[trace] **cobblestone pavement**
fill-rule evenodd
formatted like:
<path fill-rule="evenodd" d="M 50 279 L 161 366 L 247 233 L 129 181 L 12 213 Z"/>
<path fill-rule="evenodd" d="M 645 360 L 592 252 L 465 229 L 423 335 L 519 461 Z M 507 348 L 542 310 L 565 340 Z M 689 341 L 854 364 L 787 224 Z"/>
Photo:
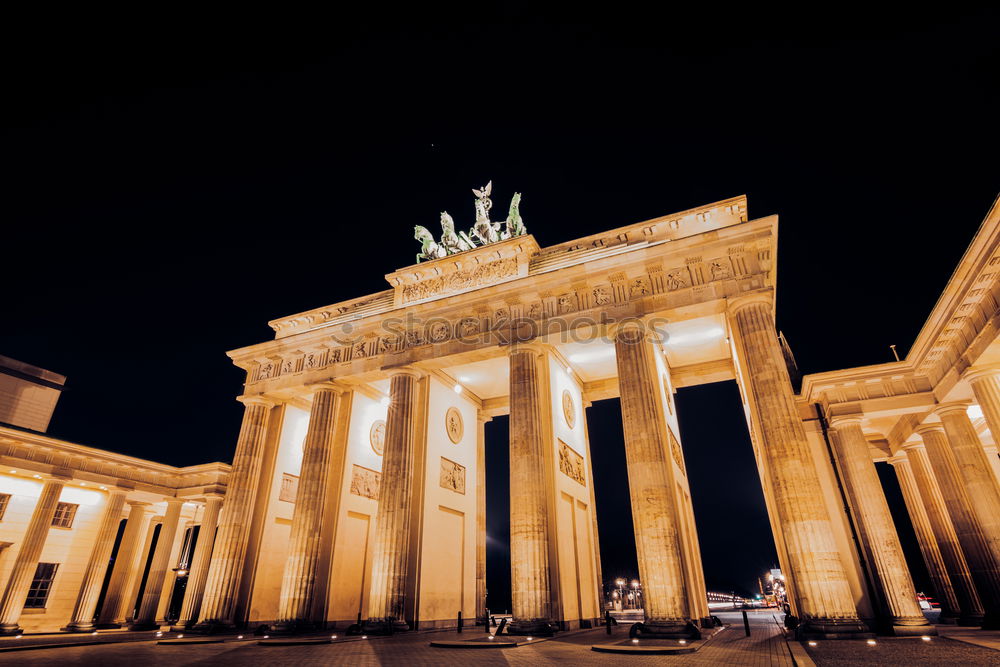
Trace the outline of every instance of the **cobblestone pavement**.
<path fill-rule="evenodd" d="M 528 666 L 555 664 L 590 665 L 634 665 L 639 666 L 673 664 L 696 665 L 792 665 L 788 650 L 770 613 L 752 613 L 753 632 L 750 638 L 745 637 L 741 627 L 724 630 L 696 654 L 679 656 L 637 656 L 594 653 L 590 645 L 609 641 L 604 629 L 573 633 L 527 646 L 503 649 L 441 649 L 428 646 L 431 639 L 468 639 L 476 636 L 471 629 L 462 635 L 452 632 L 418 633 L 387 638 L 342 641 L 329 645 L 277 647 L 263 647 L 252 641 L 180 646 L 157 645 L 151 642 L 25 651 L 0 656 L 0 662 L 26 667 L 37 665 L 141 665 L 145 667 L 164 665 L 313 665 L 403 665 L 410 667 L 429 665 L 469 665 Z M 610 640 L 615 641 L 627 638 L 627 626 L 618 626 Z"/>
<path fill-rule="evenodd" d="M 724 665 L 792 667 L 793 660 L 772 611 L 750 611 L 751 637 L 745 637 L 739 613 L 718 614 L 732 626 L 717 635 L 695 654 L 672 656 L 643 656 L 595 653 L 589 646 L 610 641 L 602 629 L 572 633 L 527 646 L 503 649 L 446 649 L 429 647 L 431 639 L 469 639 L 479 635 L 471 629 L 462 635 L 452 632 L 415 633 L 388 638 L 339 640 L 332 645 L 265 647 L 257 645 L 256 640 L 231 641 L 221 644 L 170 646 L 148 642 L 37 650 L 0 654 L 0 664 L 16 664 L 20 667 L 48 665 L 99 665 L 105 667 L 132 665 L 147 667 L 186 665 L 241 665 L 274 667 L 278 665 L 403 665 L 413 667 L 448 665 L 488 665 L 523 667 L 555 664 L 616 666 L 688 665 L 695 667 Z M 880 639 L 874 648 L 861 641 L 822 642 L 808 651 L 819 667 L 853 664 L 884 665 L 1000 665 L 1000 652 L 944 639 L 923 642 L 919 639 Z M 610 640 L 621 640 L 627 637 L 627 626 L 618 626 Z"/>

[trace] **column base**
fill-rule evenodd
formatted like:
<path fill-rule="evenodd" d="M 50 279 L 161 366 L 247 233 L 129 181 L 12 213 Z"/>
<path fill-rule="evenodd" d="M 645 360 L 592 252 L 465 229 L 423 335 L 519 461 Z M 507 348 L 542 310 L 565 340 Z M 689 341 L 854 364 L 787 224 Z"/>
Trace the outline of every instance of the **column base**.
<path fill-rule="evenodd" d="M 161 624 L 155 621 L 138 621 L 129 625 L 128 628 L 131 631 L 135 631 L 158 630 L 161 626 Z"/>
<path fill-rule="evenodd" d="M 61 631 L 71 633 L 93 632 L 98 628 L 94 623 L 71 623 L 59 630 Z"/>
<path fill-rule="evenodd" d="M 692 621 L 685 619 L 657 619 L 634 624 L 630 629 L 629 634 L 630 638 L 690 639 L 694 640 L 701 639 L 701 633 L 699 629 Z"/>
<path fill-rule="evenodd" d="M 272 634 L 285 635 L 291 635 L 316 632 L 323 629 L 320 625 L 314 622 L 297 620 L 285 620 L 272 624 L 270 627 Z"/>
<path fill-rule="evenodd" d="M 207 621 L 200 622 L 187 629 L 187 631 L 196 634 L 202 634 L 209 635 L 235 633 L 239 629 L 234 623 L 230 623 L 219 621 Z"/>
<path fill-rule="evenodd" d="M 1000 629 L 1000 611 L 996 610 L 990 610 L 992 611 L 987 611 L 982 621 L 982 630 L 996 630 Z"/>
<path fill-rule="evenodd" d="M 546 619 L 514 619 L 507 627 L 507 631 L 510 635 L 533 636 L 552 636 L 558 629 L 555 624 Z"/>
<path fill-rule="evenodd" d="M 0 636 L 14 635 L 23 634 L 23 629 L 19 625 L 15 623 L 16 624 L 8 624 L 0 625 Z"/>
<path fill-rule="evenodd" d="M 858 619 L 827 619 L 818 618 L 807 620 L 796 627 L 796 639 L 867 639 L 875 637 L 875 633 Z"/>
<path fill-rule="evenodd" d="M 361 626 L 361 630 L 364 634 L 381 635 L 390 635 L 400 633 L 408 632 L 411 628 L 405 621 L 392 618 L 384 619 L 369 619 L 363 622 Z"/>
<path fill-rule="evenodd" d="M 962 615 L 957 620 L 957 625 L 962 626 L 982 626 L 985 618 L 981 615 Z M 939 622 L 947 624 L 947 621 L 941 621 Z"/>
<path fill-rule="evenodd" d="M 97 629 L 118 629 L 123 627 L 124 623 L 112 622 L 107 622 L 103 623 L 96 623 L 94 627 Z"/>
<path fill-rule="evenodd" d="M 923 625 L 909 624 L 904 625 L 900 624 L 892 624 L 891 629 L 892 635 L 897 637 L 928 636 L 938 636 L 937 628 L 926 621 Z"/>

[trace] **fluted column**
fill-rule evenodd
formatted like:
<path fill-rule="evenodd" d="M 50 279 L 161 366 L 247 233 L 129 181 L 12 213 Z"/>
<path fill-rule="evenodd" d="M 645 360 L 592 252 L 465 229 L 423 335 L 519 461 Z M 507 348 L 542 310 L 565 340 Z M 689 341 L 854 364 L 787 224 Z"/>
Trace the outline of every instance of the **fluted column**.
<path fill-rule="evenodd" d="M 543 402 L 548 400 L 548 387 L 543 384 L 544 369 L 540 368 L 545 356 L 536 346 L 516 344 L 509 349 L 510 416 L 509 421 L 510 451 L 510 544 L 512 579 L 512 612 L 511 633 L 532 634 L 550 632 L 553 623 L 550 578 L 549 549 L 550 531 L 547 494 L 549 481 L 546 476 L 543 416 Z"/>
<path fill-rule="evenodd" d="M 985 613 L 983 624 L 993 624 L 1000 620 L 1000 564 L 989 547 L 979 519 L 973 507 L 973 502 L 967 489 L 951 446 L 941 424 L 925 424 L 916 429 L 924 443 L 928 460 L 956 534 Z M 909 457 L 913 450 L 908 450 Z M 918 472 L 915 464 L 914 473 Z"/>
<path fill-rule="evenodd" d="M 860 417 L 833 417 L 830 422 L 838 437 L 833 439 L 839 465 L 864 542 L 885 607 L 884 613 L 893 633 L 898 636 L 932 634 L 936 632 L 923 615 L 916 598 L 916 592 L 906 564 L 901 545 L 870 452 Z"/>
<path fill-rule="evenodd" d="M 204 631 L 235 627 L 235 607 L 248 544 L 267 433 L 268 422 L 274 403 L 259 397 L 243 398 L 245 410 L 221 516 L 202 602 L 201 620 L 194 628 Z"/>
<path fill-rule="evenodd" d="M 832 523 L 820 491 L 820 480 L 800 416 L 797 411 L 786 365 L 775 333 L 773 317 L 768 294 L 757 294 L 738 299 L 730 306 L 731 320 L 738 336 L 737 351 L 759 426 L 761 455 L 768 460 L 766 482 L 772 491 L 777 519 L 786 548 L 789 569 L 788 576 L 795 594 L 804 634 L 840 636 L 844 634 L 868 631 L 859 619 L 841 556 L 833 537 Z"/>
<path fill-rule="evenodd" d="M 152 559 L 149 569 L 137 618 L 129 627 L 134 630 L 151 629 L 159 626 L 156 615 L 167 574 L 170 569 L 170 557 L 176 536 L 183 500 L 176 498 L 169 498 Z"/>
<path fill-rule="evenodd" d="M 969 381 L 977 401 L 996 444 L 989 446 L 984 445 L 984 451 L 998 484 L 1000 484 L 1000 459 L 997 447 L 1000 443 L 1000 366 L 978 369 L 971 369 L 965 372 L 964 378 Z"/>
<path fill-rule="evenodd" d="M 327 496 L 330 491 L 331 465 L 334 449 L 334 435 L 337 422 L 337 405 L 341 390 L 334 385 L 323 384 L 314 393 L 307 433 L 304 444 L 298 491 L 294 508 L 289 541 L 289 554 L 285 565 L 279 601 L 279 620 L 274 629 L 287 632 L 312 629 L 316 627 L 316 619 L 312 618 L 317 565 L 321 558 L 322 544 L 321 539 Z"/>
<path fill-rule="evenodd" d="M 935 478 L 924 443 L 927 437 L 934 438 L 933 430 L 944 438 L 940 425 L 936 424 L 931 427 L 921 427 L 917 429 L 919 435 L 931 430 L 931 434 L 919 442 L 906 442 L 902 446 L 921 500 L 957 599 L 960 612 L 959 625 L 978 625 L 982 622 L 984 611 L 959 539 L 946 506 L 946 500 Z"/>
<path fill-rule="evenodd" d="M 477 416 L 477 481 L 476 493 L 477 511 L 476 592 L 476 615 L 484 619 L 487 627 L 489 622 L 486 613 L 486 476 L 485 437 L 485 423 L 493 419 L 481 412 Z"/>
<path fill-rule="evenodd" d="M 14 562 L 7 585 L 0 603 L 0 634 L 18 634 L 22 631 L 19 625 L 19 619 L 44 546 L 49 532 L 60 495 L 68 477 L 54 476 L 45 481 L 26 530 L 21 540 L 21 544 Z"/>
<path fill-rule="evenodd" d="M 390 386 L 390 403 L 388 407 L 381 482 L 376 519 L 376 540 L 373 558 L 372 587 L 369 624 L 374 630 L 388 622 L 396 632 L 410 629 L 405 619 L 405 598 L 409 561 L 410 525 L 416 432 L 415 421 L 419 388 L 419 373 L 409 369 L 399 369 L 392 374 Z"/>
<path fill-rule="evenodd" d="M 120 523 L 122 510 L 126 499 L 126 492 L 122 490 L 112 490 L 107 499 L 105 510 L 90 556 L 71 621 L 65 629 L 74 632 L 90 631 L 95 628 L 94 620 L 98 599 L 100 595 Z"/>
<path fill-rule="evenodd" d="M 996 560 L 1000 563 L 1000 490 L 978 435 L 967 413 L 967 405 L 963 402 L 941 404 L 935 411 L 940 417 L 964 482 L 988 544 Z"/>
<path fill-rule="evenodd" d="M 675 505 L 674 484 L 671 475 L 667 426 L 663 412 L 659 377 L 654 356 L 656 352 L 643 326 L 635 321 L 619 327 L 615 333 L 615 345 L 629 487 L 640 577 L 643 587 L 645 621 L 642 628 L 654 634 L 668 636 L 685 636 L 693 634 L 683 560 L 680 529 L 677 523 L 678 509 Z"/>
<path fill-rule="evenodd" d="M 116 557 L 112 573 L 98 617 L 97 627 L 111 628 L 121 626 L 119 620 L 124 613 L 122 608 L 131 573 L 136 561 L 136 552 L 149 503 L 137 501 L 129 501 L 130 509 L 126 524 Z"/>
<path fill-rule="evenodd" d="M 195 550 L 192 561 L 185 591 L 184 598 L 177 626 L 188 627 L 196 621 L 199 615 L 216 535 L 219 515 L 223 502 L 223 497 L 219 495 L 211 495 L 206 498 L 204 511 L 202 517 Z"/>
<path fill-rule="evenodd" d="M 1000 484 L 1000 449 L 995 445 L 983 443 L 983 449 L 990 464 L 998 484 Z"/>
<path fill-rule="evenodd" d="M 921 554 L 934 588 L 934 592 L 940 603 L 941 611 L 939 623 L 954 623 L 961 615 L 961 606 L 947 571 L 947 567 L 935 537 L 932 525 L 922 501 L 910 462 L 904 451 L 887 460 L 893 466 L 918 543 Z"/>

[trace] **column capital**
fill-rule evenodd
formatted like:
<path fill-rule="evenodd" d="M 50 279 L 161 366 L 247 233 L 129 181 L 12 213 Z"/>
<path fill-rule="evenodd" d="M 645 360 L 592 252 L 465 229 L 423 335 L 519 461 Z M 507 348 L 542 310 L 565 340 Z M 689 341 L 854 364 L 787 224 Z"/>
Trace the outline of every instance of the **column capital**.
<path fill-rule="evenodd" d="M 892 456 L 888 457 L 885 461 L 894 466 L 900 463 L 909 463 L 909 460 L 901 447 L 901 451 Z"/>
<path fill-rule="evenodd" d="M 339 394 L 350 390 L 341 383 L 333 380 L 323 380 L 318 382 L 307 384 L 306 389 L 314 394 L 320 391 L 332 391 Z"/>
<path fill-rule="evenodd" d="M 176 504 L 182 504 L 185 502 L 187 502 L 186 499 L 174 497 L 166 497 L 164 499 L 168 506 Z"/>
<path fill-rule="evenodd" d="M 485 414 L 481 411 L 477 411 L 477 422 L 483 424 L 487 423 L 493 420 L 493 416 Z"/>
<path fill-rule="evenodd" d="M 127 500 L 126 502 L 132 507 L 148 507 L 152 504 L 145 501 L 135 500 Z"/>
<path fill-rule="evenodd" d="M 770 287 L 766 289 L 757 291 L 727 299 L 727 309 L 730 314 L 735 314 L 744 309 L 750 306 L 757 305 L 764 305 L 773 310 L 774 292 Z"/>
<path fill-rule="evenodd" d="M 970 382 L 975 382 L 984 379 L 994 377 L 1000 377 L 1000 364 L 991 364 L 991 365 L 976 367 L 971 367 L 963 371 L 962 378 Z"/>
<path fill-rule="evenodd" d="M 860 427 L 863 422 L 863 414 L 851 414 L 847 415 L 832 415 L 828 417 L 828 424 L 835 429 L 837 429 L 855 424 Z"/>
<path fill-rule="evenodd" d="M 537 342 L 530 342 L 526 343 L 516 342 L 509 345 L 508 350 L 508 356 L 521 353 L 532 353 L 539 357 L 544 355 L 545 349 L 543 345 Z"/>
<path fill-rule="evenodd" d="M 396 376 L 409 376 L 416 380 L 423 378 L 427 374 L 418 368 L 411 366 L 398 366 L 400 367 L 386 368 L 383 369 L 390 379 Z"/>
<path fill-rule="evenodd" d="M 278 405 L 276 401 L 268 397 L 266 397 L 262 394 L 245 396 L 240 396 L 235 399 L 248 407 L 258 405 L 268 408 L 272 408 Z"/>
<path fill-rule="evenodd" d="M 938 422 L 928 422 L 919 425 L 914 428 L 914 432 L 921 436 L 925 434 L 934 432 L 937 433 L 944 433 L 944 428 L 942 423 Z M 908 444 L 921 444 L 919 443 L 904 443 L 903 448 Z"/>
<path fill-rule="evenodd" d="M 932 410 L 933 414 L 939 415 L 939 416 L 953 412 L 960 411 L 964 414 L 968 414 L 966 412 L 967 408 L 972 402 L 968 400 L 961 400 L 959 401 L 951 401 L 939 404 Z"/>

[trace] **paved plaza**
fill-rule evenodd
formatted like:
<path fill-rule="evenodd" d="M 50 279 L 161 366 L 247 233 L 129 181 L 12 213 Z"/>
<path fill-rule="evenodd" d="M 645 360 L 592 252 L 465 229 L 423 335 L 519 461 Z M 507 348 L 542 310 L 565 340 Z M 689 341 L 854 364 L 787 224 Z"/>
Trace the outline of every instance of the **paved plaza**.
<path fill-rule="evenodd" d="M 719 615 L 728 626 L 695 654 L 670 656 L 645 656 L 596 653 L 591 650 L 592 644 L 609 642 L 603 629 L 574 632 L 526 646 L 503 649 L 447 649 L 430 647 L 430 640 L 474 638 L 476 632 L 421 632 L 387 638 L 340 638 L 330 645 L 267 647 L 258 645 L 258 638 L 226 641 L 218 644 L 182 645 L 158 645 L 154 640 L 89 646 L 54 648 L 0 653 L 0 664 L 16 664 L 20 667 L 56 665 L 142 665 L 148 667 L 163 665 L 405 665 L 409 667 L 428 665 L 637 665 L 686 665 L 697 666 L 736 665 L 751 667 L 809 665 L 830 666 L 859 664 L 874 665 L 1000 665 L 1000 651 L 943 637 L 930 640 L 879 638 L 873 647 L 860 640 L 819 642 L 814 648 L 786 642 L 771 610 L 750 612 L 751 636 L 746 638 L 739 613 L 724 612 Z M 958 634 L 1000 647 L 999 634 L 970 630 L 954 630 Z M 612 642 L 627 638 L 627 626 L 615 627 Z"/>

